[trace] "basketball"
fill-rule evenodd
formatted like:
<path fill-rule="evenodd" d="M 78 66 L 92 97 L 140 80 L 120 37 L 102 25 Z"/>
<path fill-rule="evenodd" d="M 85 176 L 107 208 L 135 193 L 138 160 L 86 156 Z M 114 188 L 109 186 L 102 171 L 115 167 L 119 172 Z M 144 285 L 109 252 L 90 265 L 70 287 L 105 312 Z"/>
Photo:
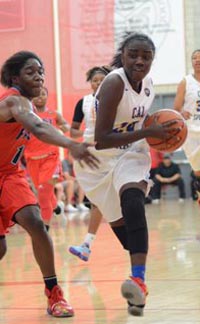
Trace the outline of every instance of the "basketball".
<path fill-rule="evenodd" d="M 161 124 L 170 121 L 176 121 L 176 124 L 171 127 L 175 127 L 180 128 L 170 139 L 165 139 L 165 140 L 157 138 L 148 137 L 146 139 L 148 143 L 152 148 L 162 152 L 171 152 L 176 150 L 177 149 L 184 143 L 187 136 L 187 126 L 184 119 L 179 112 L 176 111 L 171 109 L 165 109 L 156 112 L 146 118 L 144 122 L 144 127 L 148 127 L 153 123 L 155 122 L 155 118 L 158 124 Z M 177 139 L 178 136 L 178 141 Z"/>

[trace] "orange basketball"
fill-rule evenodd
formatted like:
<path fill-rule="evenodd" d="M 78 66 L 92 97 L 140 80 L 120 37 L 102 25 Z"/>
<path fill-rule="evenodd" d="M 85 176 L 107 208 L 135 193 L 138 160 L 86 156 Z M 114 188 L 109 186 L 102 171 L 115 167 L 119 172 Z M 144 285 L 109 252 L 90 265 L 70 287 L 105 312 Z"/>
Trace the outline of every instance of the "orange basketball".
<path fill-rule="evenodd" d="M 150 146 L 155 149 L 162 152 L 171 152 L 179 148 L 184 142 L 187 136 L 187 126 L 184 119 L 181 115 L 181 114 L 174 110 L 170 109 L 164 109 L 154 113 L 150 116 L 147 117 L 144 122 L 144 127 L 150 126 L 154 121 L 156 117 L 156 122 L 161 124 L 166 122 L 169 121 L 176 121 L 176 124 L 171 127 L 176 127 L 181 129 L 179 130 L 178 130 L 176 134 L 169 139 L 165 140 L 156 138 L 152 138 L 150 137 L 146 138 L 147 141 Z M 178 136 L 179 140 L 177 142 L 177 138 Z"/>

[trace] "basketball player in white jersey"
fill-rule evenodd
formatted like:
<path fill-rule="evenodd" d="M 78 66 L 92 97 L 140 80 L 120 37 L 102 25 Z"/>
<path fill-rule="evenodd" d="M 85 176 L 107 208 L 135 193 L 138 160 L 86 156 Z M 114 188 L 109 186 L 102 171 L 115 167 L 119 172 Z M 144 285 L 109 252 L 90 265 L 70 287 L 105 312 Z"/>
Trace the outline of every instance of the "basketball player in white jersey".
<path fill-rule="evenodd" d="M 85 96 L 77 102 L 75 109 L 71 127 L 70 132 L 71 137 L 78 138 L 83 137 L 85 141 L 94 142 L 95 116 L 96 114 L 94 104 L 95 106 L 95 95 L 98 88 L 104 79 L 107 74 L 111 71 L 111 67 L 107 66 L 96 66 L 87 71 L 86 76 L 86 81 L 91 83 L 92 93 Z M 95 239 L 97 231 L 100 225 L 102 218 L 102 216 L 99 210 L 96 206 L 92 205 L 90 219 L 88 228 L 88 232 L 85 236 L 83 244 L 79 246 L 69 246 L 69 252 L 78 257 L 84 261 L 88 261 L 91 251 L 91 246 Z M 80 128 L 84 119 L 85 127 L 84 132 Z"/>
<path fill-rule="evenodd" d="M 147 75 L 150 70 L 155 54 L 155 47 L 151 39 L 144 34 L 128 33 L 124 38 L 113 60 L 112 65 L 115 69 L 103 81 L 96 96 L 96 126 L 95 131 L 96 149 L 92 150 L 101 163 L 98 172 L 92 171 L 87 168 L 83 169 L 75 163 L 75 170 L 78 180 L 89 198 L 99 209 L 104 217 L 110 224 L 112 229 L 124 248 L 129 251 L 131 260 L 131 277 L 123 283 L 121 288 L 122 294 L 127 300 L 129 314 L 141 316 L 143 312 L 147 290 L 145 283 L 145 267 L 148 248 L 148 233 L 144 205 L 145 195 L 147 191 L 149 172 L 151 165 L 149 150 L 145 137 L 152 137 L 164 139 L 176 131 L 175 123 L 169 122 L 159 126 L 156 122 L 149 127 L 143 130 L 142 125 L 154 98 L 154 93 L 151 79 Z"/>
<path fill-rule="evenodd" d="M 187 121 L 188 131 L 188 135 L 186 140 L 183 146 L 185 153 L 197 178 L 195 185 L 197 191 L 200 192 L 200 49 L 196 49 L 192 54 L 192 59 L 193 73 L 186 76 L 180 83 L 178 87 L 174 103 L 174 107 L 177 111 L 181 112 Z"/>

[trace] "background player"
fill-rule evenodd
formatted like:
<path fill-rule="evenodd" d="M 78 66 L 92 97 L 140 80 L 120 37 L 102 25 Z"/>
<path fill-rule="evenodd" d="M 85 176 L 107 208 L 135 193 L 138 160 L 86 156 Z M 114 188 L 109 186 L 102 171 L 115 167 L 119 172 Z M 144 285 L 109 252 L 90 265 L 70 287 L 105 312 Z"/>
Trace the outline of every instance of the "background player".
<path fill-rule="evenodd" d="M 41 215 L 48 231 L 51 218 L 52 218 L 53 212 L 57 205 L 57 200 L 54 193 L 54 184 L 61 178 L 62 172 L 62 168 L 61 163 L 59 157 L 59 148 L 55 146 L 47 144 L 41 141 L 34 136 L 31 136 L 30 140 L 26 148 L 25 153 L 28 171 L 30 176 L 37 191 L 38 196 L 38 200 L 41 210 Z M 61 114 L 56 111 L 48 109 L 46 105 L 48 97 L 48 91 L 44 86 L 40 92 L 40 96 L 33 98 L 32 102 L 37 109 L 37 115 L 45 122 L 49 123 L 55 127 L 57 127 L 62 130 L 63 134 L 64 133 L 70 130 L 70 125 L 66 121 Z"/>
<path fill-rule="evenodd" d="M 111 70 L 111 67 L 107 66 L 96 66 L 87 71 L 86 76 L 86 81 L 91 83 L 92 93 L 83 97 L 81 100 L 79 100 L 75 108 L 74 114 L 70 131 L 72 137 L 76 138 L 84 136 L 84 140 L 88 142 L 94 142 L 94 131 L 96 115 L 94 104 L 95 104 L 94 97 L 98 88 L 105 77 Z M 92 205 L 90 219 L 88 228 L 88 232 L 85 237 L 83 243 L 79 246 L 70 246 L 69 250 L 73 255 L 77 256 L 84 261 L 88 261 L 91 251 L 91 246 L 96 236 L 97 231 L 101 222 L 102 218 L 101 212 L 99 210 L 96 206 Z M 84 119 L 85 125 L 85 129 L 83 132 L 80 128 Z"/>
<path fill-rule="evenodd" d="M 21 51 L 8 58 L 1 70 L 1 84 L 9 89 L 2 95 L 0 102 L 0 150 L 1 154 L 0 167 L 0 257 L 1 260 L 6 253 L 6 240 L 5 235 L 9 226 L 14 223 L 18 223 L 28 232 L 31 237 L 34 255 L 42 273 L 45 285 L 45 291 L 48 301 L 48 313 L 57 317 L 64 317 L 73 316 L 73 309 L 68 304 L 64 298 L 62 290 L 57 283 L 54 261 L 54 255 L 51 238 L 48 234 L 41 218 L 39 209 L 36 199 L 25 178 L 24 173 L 19 167 L 19 161 L 30 137 L 29 132 L 32 132 L 36 137 L 45 142 L 50 144 L 59 145 L 70 150 L 74 158 L 83 160 L 92 167 L 97 167 L 97 160 L 88 152 L 87 147 L 90 144 L 82 144 L 76 143 L 63 135 L 51 125 L 42 121 L 34 112 L 30 100 L 34 97 L 38 96 L 43 85 L 44 79 L 44 69 L 42 61 L 36 54 L 26 51 Z"/>
<path fill-rule="evenodd" d="M 200 49 L 196 49 L 192 54 L 192 61 L 193 73 L 186 76 L 180 83 L 178 87 L 174 103 L 174 107 L 177 111 L 181 112 L 184 117 L 187 121 L 188 131 L 188 135 L 186 140 L 183 146 L 184 151 L 188 159 L 195 174 L 196 178 L 195 185 L 198 192 L 200 191 Z"/>

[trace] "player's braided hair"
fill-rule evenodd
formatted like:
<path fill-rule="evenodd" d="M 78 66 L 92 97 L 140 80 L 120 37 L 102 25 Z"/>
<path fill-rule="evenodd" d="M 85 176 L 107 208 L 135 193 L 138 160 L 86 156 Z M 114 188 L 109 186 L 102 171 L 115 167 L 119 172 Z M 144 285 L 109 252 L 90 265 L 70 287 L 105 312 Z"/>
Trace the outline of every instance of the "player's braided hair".
<path fill-rule="evenodd" d="M 27 60 L 32 58 L 38 60 L 41 65 L 43 68 L 43 64 L 41 60 L 35 53 L 28 51 L 21 51 L 19 52 L 18 52 L 13 55 L 6 60 L 1 69 L 0 76 L 0 81 L 3 86 L 7 87 L 11 87 L 12 85 L 12 77 L 14 76 L 18 76 L 20 73 L 20 71 L 23 67 L 26 64 Z"/>
<path fill-rule="evenodd" d="M 119 68 L 123 66 L 122 64 L 121 57 L 122 52 L 123 54 L 124 49 L 131 41 L 135 40 L 139 40 L 147 42 L 150 46 L 153 52 L 154 54 L 156 50 L 156 49 L 154 44 L 150 37 L 145 34 L 141 33 L 126 32 L 123 36 L 123 38 L 118 48 L 116 53 L 113 58 L 110 64 L 111 66 L 115 68 Z"/>
<path fill-rule="evenodd" d="M 106 65 L 102 66 L 96 66 L 87 71 L 86 76 L 86 80 L 87 82 L 92 80 L 93 76 L 98 73 L 102 73 L 102 74 L 106 75 L 112 71 L 112 68 L 110 66 Z"/>

